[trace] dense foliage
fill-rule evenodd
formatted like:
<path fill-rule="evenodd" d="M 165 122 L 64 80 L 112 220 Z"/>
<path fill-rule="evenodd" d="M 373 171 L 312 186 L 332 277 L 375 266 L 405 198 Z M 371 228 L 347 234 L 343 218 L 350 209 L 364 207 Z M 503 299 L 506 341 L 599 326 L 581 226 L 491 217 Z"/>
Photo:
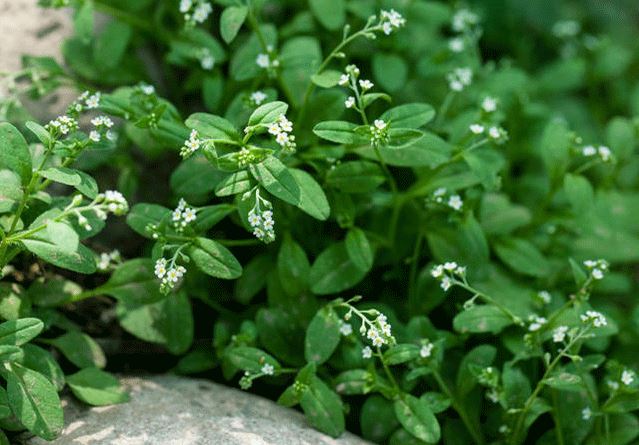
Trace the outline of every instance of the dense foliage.
<path fill-rule="evenodd" d="M 637 444 L 639 307 L 634 296 L 639 248 L 639 156 L 636 152 L 639 129 L 639 58 L 632 15 L 613 22 L 581 2 L 527 2 L 516 0 L 459 5 L 433 1 L 317 0 L 217 0 L 42 0 L 43 7 L 73 7 L 75 34 L 63 44 L 64 68 L 49 58 L 24 56 L 24 70 L 4 76 L 10 93 L 0 108 L 0 210 L 0 318 L 0 369 L 7 391 L 0 389 L 0 426 L 7 431 L 26 429 L 48 440 L 60 432 L 63 422 L 58 393 L 67 385 L 80 400 L 95 405 L 125 402 L 127 397 L 111 374 L 101 347 L 73 317 L 94 299 L 110 297 L 98 316 L 108 320 L 113 309 L 121 330 L 179 357 L 174 372 L 220 378 L 277 398 L 284 406 L 300 405 L 311 425 L 334 437 L 349 429 L 374 442 L 393 444 Z M 60 116 L 43 126 L 34 122 L 22 100 L 39 98 L 70 84 L 82 95 Z M 91 241 L 104 227 L 107 214 L 127 214 L 128 230 L 117 226 Z M 631 10 L 621 2 L 610 6 L 611 16 Z M 98 182 L 120 190 L 99 193 Z"/>

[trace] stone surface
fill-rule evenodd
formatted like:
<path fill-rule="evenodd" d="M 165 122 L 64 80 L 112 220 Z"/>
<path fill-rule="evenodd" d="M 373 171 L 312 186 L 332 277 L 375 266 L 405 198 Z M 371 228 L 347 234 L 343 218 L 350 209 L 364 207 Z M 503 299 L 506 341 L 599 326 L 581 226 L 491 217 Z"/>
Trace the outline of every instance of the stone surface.
<path fill-rule="evenodd" d="M 125 404 L 95 408 L 84 407 L 74 402 L 67 402 L 65 409 L 65 429 L 61 437 L 51 443 L 36 438 L 26 441 L 28 445 L 264 445 L 368 445 L 366 441 L 347 433 L 338 439 L 333 439 L 314 430 L 308 425 L 301 413 L 277 405 L 272 401 L 232 388 L 202 380 L 171 376 L 160 376 L 148 378 L 123 378 L 123 383 L 130 391 L 131 401 Z"/>
<path fill-rule="evenodd" d="M 37 0 L 0 0 L 0 30 L 2 30 L 2 43 L 0 47 L 0 71 L 14 71 L 19 69 L 21 65 L 21 57 L 23 53 L 40 56 L 54 56 L 60 62 L 59 47 L 64 38 L 70 33 L 71 25 L 71 19 L 67 10 L 60 10 L 44 9 L 37 6 Z"/>

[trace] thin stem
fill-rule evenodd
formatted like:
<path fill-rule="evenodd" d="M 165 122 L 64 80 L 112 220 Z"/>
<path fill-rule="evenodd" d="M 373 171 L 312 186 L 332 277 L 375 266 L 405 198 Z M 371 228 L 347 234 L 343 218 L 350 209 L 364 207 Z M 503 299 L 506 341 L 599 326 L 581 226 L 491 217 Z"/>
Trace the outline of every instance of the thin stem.
<path fill-rule="evenodd" d="M 399 393 L 400 392 L 400 388 L 390 370 L 384 359 L 380 348 L 378 347 L 376 351 L 376 355 L 377 355 L 381 363 L 386 375 L 391 383 L 395 391 Z"/>
<path fill-rule="evenodd" d="M 465 280 L 463 281 L 454 280 L 457 285 L 478 297 L 485 302 L 491 304 L 495 306 L 515 322 L 515 324 L 519 325 L 523 324 L 521 318 L 517 316 L 511 311 L 502 304 L 495 300 L 493 298 L 469 285 Z"/>
<path fill-rule="evenodd" d="M 445 381 L 437 369 L 431 368 L 433 376 L 440 388 L 446 395 L 451 400 L 451 404 L 454 410 L 457 412 L 476 444 L 481 445 L 485 444 L 485 440 L 480 429 L 472 421 L 464 408 L 463 404 L 461 404 L 456 396 L 446 383 Z"/>
<path fill-rule="evenodd" d="M 455 91 L 450 90 L 445 97 L 440 108 L 439 112 L 434 124 L 434 128 L 439 128 L 449 109 L 455 96 Z"/>

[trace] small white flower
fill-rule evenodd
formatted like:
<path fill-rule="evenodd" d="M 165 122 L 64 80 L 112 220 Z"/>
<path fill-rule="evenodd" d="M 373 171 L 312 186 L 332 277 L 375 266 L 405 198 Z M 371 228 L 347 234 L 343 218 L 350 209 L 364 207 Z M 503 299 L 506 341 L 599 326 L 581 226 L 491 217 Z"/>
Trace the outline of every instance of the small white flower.
<path fill-rule="evenodd" d="M 590 408 L 588 406 L 581 411 L 581 418 L 586 421 L 591 419 L 592 415 L 592 412 Z"/>
<path fill-rule="evenodd" d="M 378 347 L 380 347 L 384 345 L 385 343 L 385 341 L 383 337 L 379 336 L 374 338 L 373 337 L 372 342 L 373 346 Z"/>
<path fill-rule="evenodd" d="M 532 332 L 538 331 L 541 327 L 547 323 L 547 319 L 543 317 L 540 317 L 536 315 L 531 315 L 529 318 L 530 325 L 529 326 L 529 331 Z"/>
<path fill-rule="evenodd" d="M 368 359 L 372 357 L 372 349 L 369 347 L 371 346 L 365 346 L 362 350 L 362 356 L 364 359 Z"/>
<path fill-rule="evenodd" d="M 442 278 L 440 285 L 441 288 L 445 291 L 449 290 L 452 286 L 453 283 L 452 282 L 451 278 L 447 276 L 446 276 Z"/>
<path fill-rule="evenodd" d="M 92 141 L 97 143 L 98 142 L 101 140 L 101 136 L 99 132 L 94 130 L 91 130 L 89 134 L 89 139 Z"/>
<path fill-rule="evenodd" d="M 292 126 L 292 122 L 286 118 L 285 114 L 281 114 L 278 118 L 278 122 L 282 131 L 287 132 L 292 132 L 293 128 Z"/>
<path fill-rule="evenodd" d="M 362 90 L 366 91 L 372 89 L 374 85 L 370 80 L 359 80 L 359 84 L 362 89 Z"/>
<path fill-rule="evenodd" d="M 351 335 L 353 331 L 352 326 L 350 323 L 341 322 L 339 329 L 340 332 L 342 336 L 347 336 Z"/>
<path fill-rule="evenodd" d="M 208 51 L 200 57 L 200 63 L 201 67 L 205 70 L 212 70 L 214 66 L 215 62 L 215 58 Z"/>
<path fill-rule="evenodd" d="M 582 155 L 586 157 L 590 157 L 595 155 L 597 154 L 597 150 L 594 146 L 590 145 L 586 146 L 585 145 L 582 149 Z"/>
<path fill-rule="evenodd" d="M 256 64 L 260 67 L 265 69 L 269 68 L 270 64 L 270 59 L 268 54 L 266 54 L 260 53 L 256 58 Z"/>
<path fill-rule="evenodd" d="M 608 147 L 604 146 L 599 146 L 598 148 L 598 152 L 600 157 L 603 162 L 607 162 L 610 161 L 612 154 L 611 150 Z"/>
<path fill-rule="evenodd" d="M 613 391 L 617 391 L 619 388 L 619 383 L 614 381 L 608 380 L 607 382 L 607 386 Z"/>
<path fill-rule="evenodd" d="M 473 73 L 471 69 L 466 67 L 467 68 L 455 68 L 452 72 L 448 73 L 447 78 L 449 85 L 450 89 L 457 92 L 461 91 L 472 83 Z"/>
<path fill-rule="evenodd" d="M 452 52 L 456 53 L 460 53 L 464 51 L 465 47 L 465 43 L 463 39 L 464 38 L 457 37 L 453 38 L 448 41 L 448 47 Z"/>
<path fill-rule="evenodd" d="M 151 95 L 155 93 L 155 89 L 154 86 L 143 83 L 139 85 L 141 90 L 145 95 Z"/>
<path fill-rule="evenodd" d="M 497 100 L 492 97 L 488 96 L 483 99 L 483 100 L 481 104 L 481 107 L 485 112 L 490 113 L 496 111 L 497 107 Z"/>
<path fill-rule="evenodd" d="M 278 144 L 282 146 L 286 145 L 289 141 L 289 136 L 287 133 L 283 132 L 277 134 L 275 139 Z"/>
<path fill-rule="evenodd" d="M 566 326 L 559 326 L 553 330 L 552 338 L 554 343 L 560 343 L 564 341 L 567 333 L 568 331 L 568 327 Z"/>
<path fill-rule="evenodd" d="M 472 133 L 476 135 L 482 134 L 484 131 L 484 126 L 483 126 L 479 124 L 471 124 L 469 128 Z"/>
<path fill-rule="evenodd" d="M 595 327 L 602 327 L 607 325 L 607 321 L 604 315 L 599 312 L 591 310 L 587 310 L 586 313 L 581 315 L 580 318 L 582 322 L 591 324 Z"/>
<path fill-rule="evenodd" d="M 463 32 L 475 25 L 479 24 L 479 16 L 471 11 L 467 9 L 459 9 L 454 15 L 452 19 L 452 29 L 456 32 Z"/>
<path fill-rule="evenodd" d="M 455 262 L 446 262 L 443 264 L 443 268 L 447 271 L 451 272 L 455 270 L 458 266 L 459 265 Z"/>
<path fill-rule="evenodd" d="M 432 277 L 436 278 L 440 278 L 443 275 L 444 269 L 442 264 L 435 266 L 431 271 L 431 273 Z"/>
<path fill-rule="evenodd" d="M 94 109 L 99 107 L 100 97 L 101 99 L 101 94 L 100 92 L 96 92 L 96 93 L 88 97 L 85 102 L 85 106 L 89 109 Z"/>
<path fill-rule="evenodd" d="M 260 105 L 265 99 L 266 101 L 267 95 L 263 92 L 258 90 L 258 91 L 253 92 L 250 96 L 250 100 L 256 105 Z"/>
<path fill-rule="evenodd" d="M 542 290 L 537 293 L 537 297 L 545 304 L 549 304 L 551 302 L 552 298 L 551 294 L 547 291 L 546 290 Z"/>
<path fill-rule="evenodd" d="M 488 131 L 490 137 L 494 139 L 498 139 L 500 137 L 500 133 L 498 128 L 494 126 L 492 127 L 490 127 L 489 132 Z"/>
<path fill-rule="evenodd" d="M 274 366 L 270 364 L 266 363 L 262 366 L 261 371 L 261 373 L 267 375 L 273 375 L 274 373 Z"/>
<path fill-rule="evenodd" d="M 389 11 L 383 10 L 380 13 L 380 23 L 382 26 L 382 30 L 384 34 L 389 35 L 392 31 L 401 27 L 405 25 L 406 21 L 401 14 L 393 9 Z"/>
<path fill-rule="evenodd" d="M 593 278 L 596 280 L 600 280 L 604 278 L 604 274 L 600 269 L 594 268 L 591 273 Z"/>
<path fill-rule="evenodd" d="M 624 370 L 621 375 L 621 382 L 625 385 L 627 386 L 631 384 L 634 380 L 634 372 L 633 372 L 629 370 Z"/>
<path fill-rule="evenodd" d="M 387 127 L 387 123 L 384 121 L 380 119 L 376 119 L 374 122 L 374 126 L 379 130 L 383 130 Z"/>
<path fill-rule="evenodd" d="M 429 342 L 421 346 L 420 353 L 420 357 L 425 358 L 427 358 L 431 356 L 434 345 L 433 343 Z"/>
<path fill-rule="evenodd" d="M 194 129 L 190 133 L 189 139 L 185 141 L 183 146 L 180 150 L 180 155 L 185 158 L 189 156 L 195 152 L 200 148 L 202 143 L 198 136 L 198 132 Z"/>
<path fill-rule="evenodd" d="M 193 5 L 192 0 L 181 0 L 180 3 L 179 10 L 181 13 L 185 13 L 189 11 Z"/>
<path fill-rule="evenodd" d="M 200 2 L 194 11 L 192 16 L 193 20 L 197 23 L 203 23 L 208 17 L 212 11 L 212 7 L 210 3 L 206 2 Z"/>
<path fill-rule="evenodd" d="M 463 201 L 459 195 L 451 195 L 449 199 L 447 205 L 457 211 L 461 210 L 463 206 Z"/>
<path fill-rule="evenodd" d="M 348 85 L 350 78 L 348 74 L 342 74 L 339 79 L 338 83 L 340 86 L 344 86 Z"/>
<path fill-rule="evenodd" d="M 355 105 L 355 97 L 351 96 L 345 100 L 344 104 L 347 109 L 353 108 Z"/>
<path fill-rule="evenodd" d="M 184 220 L 185 223 L 189 223 L 196 220 L 196 210 L 191 208 L 188 208 L 183 211 L 182 216 Z"/>

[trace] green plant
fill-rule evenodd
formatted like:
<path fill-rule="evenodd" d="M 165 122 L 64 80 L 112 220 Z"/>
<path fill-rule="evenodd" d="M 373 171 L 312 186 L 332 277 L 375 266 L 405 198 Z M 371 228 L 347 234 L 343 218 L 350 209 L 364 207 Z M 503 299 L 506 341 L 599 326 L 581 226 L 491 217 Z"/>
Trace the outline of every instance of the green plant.
<path fill-rule="evenodd" d="M 213 9 L 207 1 L 74 1 L 76 34 L 63 47 L 69 71 L 47 59 L 25 58 L 22 89 L 37 96 L 65 81 L 113 89 L 100 95 L 99 110 L 117 119 L 117 137 L 93 168 L 112 163 L 122 170 L 117 182 L 135 204 L 126 219 L 130 229 L 149 241 L 136 258 L 117 265 L 110 279 L 53 306 L 106 294 L 116 299 L 116 314 L 124 331 L 182 356 L 174 371 L 185 373 L 219 372 L 245 389 L 256 388 L 289 407 L 299 404 L 313 426 L 336 437 L 350 424 L 366 438 L 381 443 L 630 444 L 638 435 L 639 386 L 635 377 L 638 305 L 628 297 L 637 289 L 633 275 L 639 255 L 639 233 L 633 217 L 638 210 L 637 121 L 627 117 L 638 113 L 636 43 L 583 23 L 599 35 L 583 33 L 576 21 L 557 21 L 553 28 L 532 29 L 524 39 L 505 13 L 482 6 L 495 22 L 484 26 L 478 13 L 438 2 L 310 1 L 221 2 Z M 2 109 L 18 123 L 23 113 L 16 96 Z M 113 17 L 103 29 L 92 28 L 94 9 Z M 530 15 L 540 21 L 563 16 L 543 7 Z M 484 61 L 492 48 L 508 61 Z M 210 333 L 194 346 L 197 328 Z M 530 13 L 526 2 L 506 2 Z M 140 64 L 139 51 L 147 53 L 148 65 Z M 549 40 L 544 52 L 530 50 Z"/>

